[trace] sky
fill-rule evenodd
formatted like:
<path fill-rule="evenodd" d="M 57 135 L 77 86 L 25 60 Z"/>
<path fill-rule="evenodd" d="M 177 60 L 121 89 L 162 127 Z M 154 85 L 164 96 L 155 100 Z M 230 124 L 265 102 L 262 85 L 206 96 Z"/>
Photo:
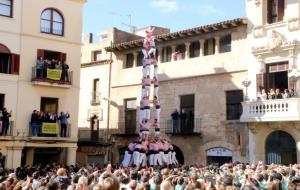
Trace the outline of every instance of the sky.
<path fill-rule="evenodd" d="M 170 28 L 172 32 L 176 31 L 213 23 L 235 18 L 243 17 L 246 15 L 245 10 L 245 0 L 88 0 L 84 7 L 83 33 L 92 33 L 96 34 L 112 27 L 116 27 L 123 30 L 128 31 L 131 29 L 127 25 L 131 25 L 140 28 L 151 25 Z"/>

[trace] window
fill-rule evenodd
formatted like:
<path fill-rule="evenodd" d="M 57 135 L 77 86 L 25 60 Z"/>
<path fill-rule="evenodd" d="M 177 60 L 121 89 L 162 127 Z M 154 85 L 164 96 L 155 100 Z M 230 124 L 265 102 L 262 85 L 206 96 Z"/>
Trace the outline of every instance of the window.
<path fill-rule="evenodd" d="M 13 3 L 13 1 L 11 0 L 0 0 L 0 15 L 3 16 L 12 17 Z"/>
<path fill-rule="evenodd" d="M 0 73 L 9 74 L 19 74 L 19 68 L 20 58 L 18 54 L 12 54 L 9 49 L 5 46 L 1 44 L 0 45 Z"/>
<path fill-rule="evenodd" d="M 213 55 L 215 52 L 215 39 L 207 39 L 206 41 L 205 39 L 204 48 L 204 56 L 211 55 Z"/>
<path fill-rule="evenodd" d="M 58 98 L 51 98 L 47 97 L 43 97 L 41 98 L 41 102 L 40 111 L 41 111 L 45 113 L 57 113 L 58 111 Z"/>
<path fill-rule="evenodd" d="M 143 57 L 144 57 L 142 52 L 140 51 L 137 56 L 137 66 L 143 66 Z"/>
<path fill-rule="evenodd" d="M 99 105 L 100 103 L 100 80 L 101 79 L 97 78 L 93 80 L 93 86 L 92 97 L 91 104 L 94 105 Z"/>
<path fill-rule="evenodd" d="M 126 61 L 125 68 L 132 68 L 134 63 L 134 55 L 131 53 L 127 54 L 126 55 Z"/>
<path fill-rule="evenodd" d="M 161 60 L 162 64 L 164 62 L 170 62 L 172 57 L 172 48 L 168 46 L 169 47 L 164 47 L 162 50 Z"/>
<path fill-rule="evenodd" d="M 132 99 L 126 99 L 124 100 L 125 110 L 125 134 L 134 134 L 136 131 L 136 99 L 134 98 L 130 98 Z"/>
<path fill-rule="evenodd" d="M 53 9 L 46 9 L 42 12 L 41 19 L 41 32 L 43 33 L 47 33 L 62 36 L 64 35 L 64 21 L 62 16 L 57 10 Z"/>
<path fill-rule="evenodd" d="M 93 54 L 93 61 L 101 61 L 102 59 L 102 51 L 94 51 Z"/>
<path fill-rule="evenodd" d="M 181 118 L 180 124 L 181 132 L 184 133 L 192 133 L 194 130 L 194 115 L 195 99 L 194 94 L 189 94 L 191 95 L 184 95 L 180 96 L 180 120 Z"/>
<path fill-rule="evenodd" d="M 269 24 L 283 21 L 284 16 L 285 0 L 267 0 L 267 23 Z"/>
<path fill-rule="evenodd" d="M 236 120 L 240 119 L 240 117 L 242 113 L 242 107 L 241 103 L 243 100 L 243 91 L 241 90 L 237 90 L 233 91 L 227 91 L 226 94 L 226 116 L 227 120 Z"/>
<path fill-rule="evenodd" d="M 190 51 L 189 54 L 190 58 L 199 57 L 200 53 L 200 42 L 198 41 L 194 42 L 193 41 L 190 45 L 189 50 Z"/>
<path fill-rule="evenodd" d="M 220 46 L 220 51 L 218 52 L 223 53 L 232 51 L 231 50 L 231 34 L 225 36 L 222 36 L 220 39 L 220 44 L 219 42 Z"/>
<path fill-rule="evenodd" d="M 177 45 L 175 49 L 174 56 L 176 57 L 174 57 L 175 59 L 173 60 L 180 60 L 185 59 L 185 55 L 186 49 L 185 44 L 179 44 L 181 45 Z"/>
<path fill-rule="evenodd" d="M 0 94 L 0 109 L 1 111 L 4 107 L 5 98 L 5 94 Z"/>

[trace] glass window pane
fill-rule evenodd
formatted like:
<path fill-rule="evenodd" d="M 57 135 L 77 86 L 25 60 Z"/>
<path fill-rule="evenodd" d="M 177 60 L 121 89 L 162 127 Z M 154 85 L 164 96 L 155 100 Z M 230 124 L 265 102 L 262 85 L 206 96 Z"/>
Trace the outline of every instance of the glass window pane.
<path fill-rule="evenodd" d="M 2 5 L 0 3 L 0 14 L 3 15 L 7 16 L 11 16 L 10 13 L 11 15 L 11 10 L 10 6 Z"/>
<path fill-rule="evenodd" d="M 51 33 L 49 32 L 51 32 L 50 30 L 51 26 L 50 28 L 51 25 L 51 22 L 47 20 L 41 20 L 41 32 Z"/>
<path fill-rule="evenodd" d="M 53 21 L 60 22 L 62 22 L 62 17 L 61 16 L 58 12 L 54 11 L 53 12 Z"/>
<path fill-rule="evenodd" d="M 50 20 L 51 18 L 51 11 L 49 10 L 45 10 L 42 14 L 41 18 L 44 19 Z"/>
<path fill-rule="evenodd" d="M 55 34 L 62 35 L 63 34 L 62 29 L 62 23 L 53 22 L 53 34 Z"/>
<path fill-rule="evenodd" d="M 11 4 L 11 0 L 0 0 L 0 4 L 2 4 L 10 6 Z"/>

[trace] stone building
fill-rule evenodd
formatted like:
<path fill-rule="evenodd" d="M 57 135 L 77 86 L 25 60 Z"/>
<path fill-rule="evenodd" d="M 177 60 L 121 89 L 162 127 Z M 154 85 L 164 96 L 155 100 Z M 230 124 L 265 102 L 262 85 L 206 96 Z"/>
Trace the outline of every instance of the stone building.
<path fill-rule="evenodd" d="M 171 141 L 175 148 L 180 161 L 189 164 L 223 163 L 229 161 L 248 162 L 248 130 L 246 125 L 240 122 L 241 104 L 245 95 L 245 88 L 242 84 L 247 74 L 247 66 L 246 61 L 247 19 L 239 18 L 222 22 L 179 31 L 159 34 L 155 36 L 157 49 L 158 61 L 159 94 L 161 103 L 161 127 Z M 110 108 L 109 117 L 109 127 L 112 142 L 111 155 L 111 160 L 117 164 L 122 158 L 122 151 L 131 140 L 137 138 L 138 124 L 138 114 L 141 89 L 142 67 L 142 57 L 141 50 L 143 39 L 114 43 L 105 50 L 112 51 Z M 170 116 L 174 109 L 185 110 L 186 117 L 180 133 L 173 131 Z"/>
<path fill-rule="evenodd" d="M 0 2 L 0 109 L 6 107 L 9 112 L 11 111 L 10 123 L 7 135 L 0 136 L 0 151 L 6 158 L 5 167 L 10 168 L 15 168 L 23 164 L 58 162 L 69 164 L 74 164 L 75 160 L 77 145 L 77 133 L 78 111 L 79 92 L 80 56 L 82 21 L 82 10 L 85 0 L 62 0 L 58 1 L 48 0 L 39 1 L 33 0 L 20 1 L 6 0 Z M 33 136 L 30 124 L 31 115 L 34 110 L 38 110 L 51 113 L 69 112 L 70 116 L 66 137 L 60 137 L 58 125 L 54 124 L 44 124 L 40 132 L 39 136 Z M 44 67 L 46 70 L 36 68 L 36 62 L 39 56 L 44 58 L 42 59 L 52 60 L 53 68 Z M 61 70 L 62 62 L 68 63 L 69 69 Z"/>
<path fill-rule="evenodd" d="M 264 160 L 267 164 L 274 163 L 290 164 L 300 161 L 300 152 L 299 145 L 300 141 L 299 124 L 300 119 L 299 110 L 299 73 L 300 63 L 299 59 L 300 53 L 299 47 L 300 33 L 300 25 L 299 21 L 300 11 L 300 5 L 299 1 L 287 0 L 252 0 L 246 2 L 248 22 L 247 50 L 248 70 L 248 81 L 249 101 L 243 102 L 243 114 L 241 118 L 241 122 L 247 122 L 250 129 L 249 140 L 249 157 L 250 161 Z M 276 99 L 265 100 L 265 97 L 260 93 L 263 89 L 267 92 L 277 89 L 278 92 L 283 93 L 285 89 L 289 89 L 290 92 L 295 91 L 294 95 L 290 98 L 283 98 L 279 95 L 275 95 Z"/>

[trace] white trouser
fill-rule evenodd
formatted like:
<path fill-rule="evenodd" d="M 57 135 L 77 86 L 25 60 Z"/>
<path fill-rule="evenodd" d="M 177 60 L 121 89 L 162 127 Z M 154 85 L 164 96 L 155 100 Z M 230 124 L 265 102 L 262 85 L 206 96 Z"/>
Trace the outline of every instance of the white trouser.
<path fill-rule="evenodd" d="M 152 53 L 154 59 L 156 59 L 156 48 L 152 47 L 151 47 L 148 53 L 149 58 L 150 57 Z"/>
<path fill-rule="evenodd" d="M 141 94 L 141 98 L 145 97 L 147 94 L 147 90 L 145 86 L 144 88 L 142 88 Z"/>
<path fill-rule="evenodd" d="M 176 153 L 174 150 L 172 153 L 172 162 L 174 165 L 178 165 L 178 162 L 176 158 Z"/>
<path fill-rule="evenodd" d="M 159 108 L 160 109 L 156 109 L 156 118 L 159 123 L 160 120 L 160 115 L 161 109 Z"/>
<path fill-rule="evenodd" d="M 148 137 L 149 133 L 149 131 L 143 131 L 141 132 L 142 134 L 143 139 L 144 138 Z"/>
<path fill-rule="evenodd" d="M 163 160 L 162 160 L 160 152 L 156 154 L 155 153 L 154 160 L 154 166 L 157 166 L 157 164 L 160 166 L 164 165 L 163 164 Z"/>
<path fill-rule="evenodd" d="M 140 159 L 139 161 L 140 157 L 140 152 L 136 151 L 134 151 L 133 154 L 133 164 L 138 167 L 139 167 L 139 165 Z"/>
<path fill-rule="evenodd" d="M 146 49 L 143 48 L 142 51 L 144 58 L 145 59 L 149 58 L 148 57 L 148 54 Z"/>
<path fill-rule="evenodd" d="M 160 131 L 155 131 L 155 136 L 159 136 L 160 135 Z"/>
<path fill-rule="evenodd" d="M 159 153 L 161 158 L 162 163 L 165 164 L 167 162 L 165 158 L 164 152 L 160 151 Z"/>
<path fill-rule="evenodd" d="M 169 161 L 169 154 L 167 153 L 168 154 L 164 154 L 165 162 L 168 166 L 170 164 Z"/>
<path fill-rule="evenodd" d="M 153 167 L 154 163 L 155 154 L 150 154 L 149 157 L 149 163 L 151 167 L 152 165 Z"/>
<path fill-rule="evenodd" d="M 147 162 L 147 158 L 145 153 L 140 153 L 139 161 L 139 165 L 142 164 L 140 165 L 144 167 L 145 165 L 146 167 Z"/>
<path fill-rule="evenodd" d="M 149 96 L 150 96 L 150 90 L 151 86 L 145 86 L 146 91 L 146 95 Z"/>
<path fill-rule="evenodd" d="M 159 87 L 154 87 L 154 91 L 153 92 L 154 96 L 157 96 L 158 98 Z"/>
<path fill-rule="evenodd" d="M 150 71 L 151 69 L 150 64 L 147 64 L 145 68 L 146 70 L 146 76 L 150 76 Z"/>
<path fill-rule="evenodd" d="M 145 78 L 147 75 L 147 71 L 146 66 L 143 66 L 142 69 L 143 77 Z"/>
<path fill-rule="evenodd" d="M 124 167 L 128 167 L 131 160 L 132 154 L 128 154 L 130 153 L 127 151 L 125 151 L 124 160 L 123 158 L 122 165 Z"/>
<path fill-rule="evenodd" d="M 170 165 L 173 164 L 172 157 L 172 151 L 169 151 L 168 156 L 168 161 Z"/>
<path fill-rule="evenodd" d="M 144 118 L 148 119 L 149 121 L 150 117 L 150 109 L 147 108 L 146 110 L 144 107 Z"/>
<path fill-rule="evenodd" d="M 156 65 L 154 65 L 154 70 L 153 74 L 156 79 L 158 79 L 158 66 Z"/>
<path fill-rule="evenodd" d="M 144 114 L 144 110 L 142 109 L 140 109 L 139 112 L 139 123 L 142 123 L 143 118 Z"/>

